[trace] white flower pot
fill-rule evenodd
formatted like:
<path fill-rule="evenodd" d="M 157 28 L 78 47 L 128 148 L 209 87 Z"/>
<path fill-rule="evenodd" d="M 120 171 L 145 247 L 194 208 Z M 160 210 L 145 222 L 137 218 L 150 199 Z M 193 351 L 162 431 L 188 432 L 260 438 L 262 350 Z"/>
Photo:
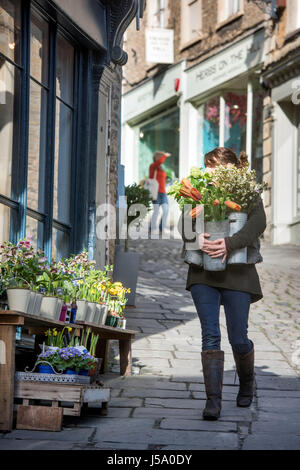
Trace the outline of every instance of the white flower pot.
<path fill-rule="evenodd" d="M 30 301 L 31 293 L 32 292 L 28 289 L 18 288 L 8 288 L 7 290 L 7 294 L 9 309 L 24 313 L 27 313 L 29 301 Z"/>
<path fill-rule="evenodd" d="M 81 321 L 85 321 L 87 312 L 87 307 L 88 305 L 86 300 L 77 300 L 76 303 L 77 305 L 76 320 Z"/>
<path fill-rule="evenodd" d="M 43 297 L 43 294 L 36 292 L 36 295 L 34 307 L 34 313 L 35 315 L 39 315 L 40 314 L 40 310 Z"/>
<path fill-rule="evenodd" d="M 32 315 L 36 314 L 34 312 L 34 308 L 36 297 L 36 293 L 34 291 L 30 291 L 30 297 L 27 309 L 27 313 Z"/>
<path fill-rule="evenodd" d="M 57 305 L 56 318 L 54 319 L 59 320 L 61 311 L 63 304 L 63 300 L 58 298 L 57 299 Z"/>
<path fill-rule="evenodd" d="M 54 319 L 56 319 L 57 311 L 57 303 L 58 299 L 57 297 L 49 296 L 44 296 L 41 303 L 40 314 L 43 317 Z"/>
<path fill-rule="evenodd" d="M 94 302 L 88 302 L 87 308 L 87 312 L 85 321 L 88 322 L 93 322 L 94 317 L 96 308 L 96 303 Z"/>
<path fill-rule="evenodd" d="M 126 319 L 124 318 L 122 319 L 120 319 L 118 323 L 118 326 L 123 329 L 126 329 Z"/>
<path fill-rule="evenodd" d="M 101 313 L 100 317 L 99 324 L 104 325 L 105 325 L 106 320 L 108 312 L 108 306 L 106 304 L 102 304 L 101 307 Z"/>

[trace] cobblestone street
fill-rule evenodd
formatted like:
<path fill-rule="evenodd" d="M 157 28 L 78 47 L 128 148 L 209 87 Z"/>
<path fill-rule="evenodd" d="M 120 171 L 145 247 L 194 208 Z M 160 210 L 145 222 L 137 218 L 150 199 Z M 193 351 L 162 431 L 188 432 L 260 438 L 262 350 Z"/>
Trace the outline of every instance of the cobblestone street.
<path fill-rule="evenodd" d="M 86 415 L 79 418 L 68 418 L 61 433 L 29 431 L 16 431 L 0 436 L 0 449 L 141 449 L 157 450 L 230 449 L 234 450 L 267 449 L 300 449 L 300 351 L 300 282 L 299 278 L 300 258 L 300 247 L 262 245 L 264 263 L 258 267 L 265 298 L 251 306 L 249 322 L 249 336 L 255 344 L 256 387 L 255 398 L 250 408 L 237 408 L 235 403 L 238 387 L 238 378 L 234 384 L 235 369 L 231 348 L 228 342 L 223 309 L 220 318 L 222 337 L 222 348 L 225 352 L 225 367 L 221 418 L 217 421 L 203 421 L 202 414 L 205 402 L 205 392 L 201 366 L 201 333 L 200 324 L 189 292 L 185 290 L 187 267 L 180 256 L 182 245 L 181 240 L 145 240 L 131 242 L 131 249 L 142 253 L 139 275 L 136 308 L 126 308 L 127 327 L 138 331 L 133 346 L 133 376 L 124 378 L 119 376 L 118 353 L 117 343 L 111 341 L 111 358 L 110 371 L 103 376 L 104 383 L 111 387 L 112 395 L 107 416 Z"/>

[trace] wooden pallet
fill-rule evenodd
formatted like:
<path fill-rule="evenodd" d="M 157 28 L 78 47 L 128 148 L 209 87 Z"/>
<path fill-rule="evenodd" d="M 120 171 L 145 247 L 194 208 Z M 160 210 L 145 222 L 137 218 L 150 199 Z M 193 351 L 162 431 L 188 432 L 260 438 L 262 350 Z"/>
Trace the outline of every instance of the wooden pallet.
<path fill-rule="evenodd" d="M 15 398 L 24 400 L 22 404 L 17 406 L 17 418 L 16 429 L 29 429 L 55 431 L 61 431 L 63 416 L 80 416 L 82 405 L 86 403 L 90 404 L 103 405 L 99 413 L 106 414 L 108 402 L 110 398 L 110 389 L 94 385 L 70 384 L 64 384 L 45 382 L 15 381 Z"/>

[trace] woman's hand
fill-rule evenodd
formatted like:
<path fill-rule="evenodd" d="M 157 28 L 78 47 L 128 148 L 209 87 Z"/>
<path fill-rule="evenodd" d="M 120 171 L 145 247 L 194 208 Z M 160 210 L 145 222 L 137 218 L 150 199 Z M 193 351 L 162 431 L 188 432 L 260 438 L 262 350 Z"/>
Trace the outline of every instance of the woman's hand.
<path fill-rule="evenodd" d="M 164 155 L 168 158 L 169 157 L 171 157 L 171 153 L 165 153 Z"/>
<path fill-rule="evenodd" d="M 213 258 L 217 258 L 218 257 L 223 256 L 222 261 L 222 263 L 224 263 L 227 256 L 227 250 L 224 238 L 218 239 L 214 241 L 207 240 L 204 238 L 203 241 L 203 245 L 201 249 Z M 209 237 L 211 235 L 204 233 L 204 237 Z"/>

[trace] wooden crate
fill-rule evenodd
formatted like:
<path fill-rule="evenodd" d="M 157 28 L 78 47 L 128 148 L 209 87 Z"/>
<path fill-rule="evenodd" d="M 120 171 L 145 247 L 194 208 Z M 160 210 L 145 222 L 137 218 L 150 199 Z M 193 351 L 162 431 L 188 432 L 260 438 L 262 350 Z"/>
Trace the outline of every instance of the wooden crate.
<path fill-rule="evenodd" d="M 108 402 L 110 398 L 110 389 L 101 387 L 96 385 L 64 384 L 46 382 L 15 381 L 15 399 L 23 399 L 23 404 L 17 406 L 17 429 L 26 429 L 49 430 L 56 431 L 61 429 L 62 421 L 62 416 L 80 416 L 81 412 L 81 408 L 84 403 L 102 405 L 101 414 L 106 414 Z"/>

